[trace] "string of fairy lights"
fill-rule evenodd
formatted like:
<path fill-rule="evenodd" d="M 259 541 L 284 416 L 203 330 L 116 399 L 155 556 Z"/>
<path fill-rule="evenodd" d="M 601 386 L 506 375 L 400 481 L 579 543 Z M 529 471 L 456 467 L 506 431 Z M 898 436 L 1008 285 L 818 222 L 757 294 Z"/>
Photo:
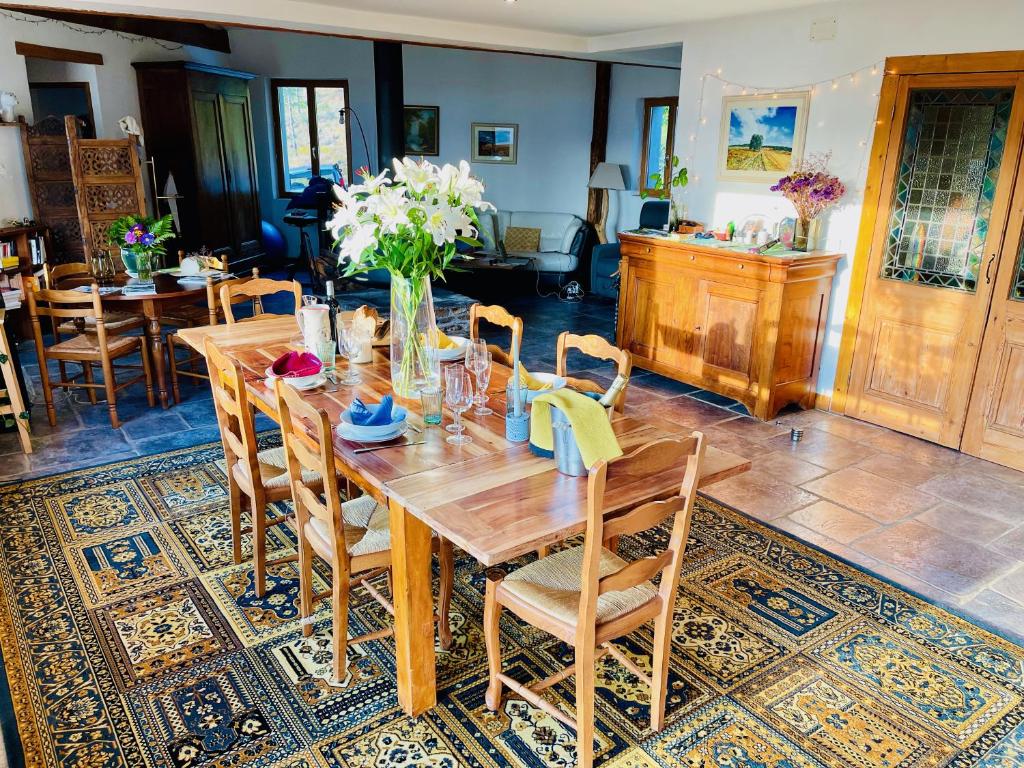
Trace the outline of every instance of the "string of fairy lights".
<path fill-rule="evenodd" d="M 154 38 L 126 33 L 117 30 L 93 28 L 72 23 L 63 20 L 29 16 L 4 9 L 0 9 L 0 16 L 18 22 L 31 25 L 54 24 L 80 34 L 97 36 L 110 35 L 118 39 L 131 42 L 149 42 L 169 51 L 183 50 L 184 45 L 168 43 Z"/>
<path fill-rule="evenodd" d="M 720 84 L 720 96 L 757 96 L 783 100 L 787 95 L 805 92 L 809 94 L 809 118 L 808 126 L 825 127 L 825 121 L 814 116 L 814 105 L 816 97 L 870 86 L 870 123 L 867 131 L 858 144 L 862 151 L 857 173 L 858 180 L 863 176 L 869 151 L 868 147 L 875 124 L 880 88 L 879 78 L 884 70 L 884 62 L 878 61 L 843 74 L 805 83 L 776 86 L 735 81 L 724 77 L 722 67 L 702 74 L 693 112 L 696 116 L 692 131 L 687 136 L 687 151 L 683 158 L 683 166 L 692 167 L 695 148 L 698 144 L 703 129 L 708 123 L 706 104 L 707 97 L 714 86 L 709 89 L 709 83 Z M 698 185 L 700 181 L 700 175 L 689 176 L 689 185 Z M 684 195 L 689 190 L 689 186 L 684 190 Z"/>

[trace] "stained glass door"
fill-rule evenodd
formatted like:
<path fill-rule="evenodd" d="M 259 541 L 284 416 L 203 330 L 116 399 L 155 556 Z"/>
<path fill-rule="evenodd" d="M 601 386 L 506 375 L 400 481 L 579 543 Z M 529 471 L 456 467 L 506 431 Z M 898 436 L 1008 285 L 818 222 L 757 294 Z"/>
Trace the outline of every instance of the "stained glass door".
<path fill-rule="evenodd" d="M 900 78 L 887 146 L 867 277 L 846 406 L 847 414 L 950 446 L 959 447 L 992 293 L 991 277 L 997 265 L 1019 151 L 1020 131 L 1022 88 L 1017 73 L 1001 75 L 919 75 Z"/>

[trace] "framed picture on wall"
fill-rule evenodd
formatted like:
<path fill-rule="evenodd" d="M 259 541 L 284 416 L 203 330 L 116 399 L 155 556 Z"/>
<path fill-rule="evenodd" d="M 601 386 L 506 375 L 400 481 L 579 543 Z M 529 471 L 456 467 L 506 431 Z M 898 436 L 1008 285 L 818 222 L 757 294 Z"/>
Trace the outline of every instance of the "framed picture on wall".
<path fill-rule="evenodd" d="M 718 177 L 723 180 L 758 182 L 773 182 L 794 168 L 803 155 L 810 94 L 806 91 L 743 96 L 724 96 L 719 150 Z"/>
<path fill-rule="evenodd" d="M 471 152 L 472 162 L 504 164 L 517 164 L 518 124 L 473 123 L 471 127 Z"/>
<path fill-rule="evenodd" d="M 439 155 L 439 106 L 405 105 L 404 113 L 405 154 L 411 156 L 434 156 Z"/>

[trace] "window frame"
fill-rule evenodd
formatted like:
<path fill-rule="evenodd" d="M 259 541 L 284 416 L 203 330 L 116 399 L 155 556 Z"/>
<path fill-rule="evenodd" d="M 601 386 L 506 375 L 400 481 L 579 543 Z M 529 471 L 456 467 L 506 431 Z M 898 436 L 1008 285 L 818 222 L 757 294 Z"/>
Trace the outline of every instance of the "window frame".
<path fill-rule="evenodd" d="M 304 87 L 306 91 L 311 157 L 311 175 L 319 175 L 320 171 L 319 144 L 315 92 L 315 88 L 339 88 L 343 91 L 346 110 L 350 107 L 348 79 L 338 79 L 273 78 L 270 82 L 272 115 L 274 128 L 277 176 L 277 194 L 279 198 L 293 198 L 301 193 L 287 189 L 286 181 L 287 175 L 284 160 L 283 141 L 279 97 L 279 89 L 283 87 Z M 345 122 L 345 129 L 347 173 L 349 177 L 345 180 L 350 183 L 353 172 L 352 165 L 351 120 L 347 118 Z"/>
<path fill-rule="evenodd" d="M 643 125 L 640 164 L 640 174 L 638 182 L 638 190 L 641 195 L 657 198 L 668 198 L 671 190 L 672 159 L 674 152 L 675 127 L 678 107 L 678 97 L 643 98 Z M 651 124 L 651 114 L 655 107 L 670 107 L 666 149 L 666 153 L 661 171 L 665 184 L 664 188 L 647 187 L 649 176 L 656 171 L 648 168 L 648 154 Z"/>

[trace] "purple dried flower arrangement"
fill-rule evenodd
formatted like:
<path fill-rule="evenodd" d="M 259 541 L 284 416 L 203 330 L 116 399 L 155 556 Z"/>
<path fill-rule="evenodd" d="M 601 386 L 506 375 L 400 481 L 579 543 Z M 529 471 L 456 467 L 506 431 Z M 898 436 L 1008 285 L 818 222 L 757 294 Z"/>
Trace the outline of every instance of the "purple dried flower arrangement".
<path fill-rule="evenodd" d="M 826 172 L 830 154 L 811 156 L 800 164 L 791 174 L 783 177 L 771 187 L 771 191 L 780 192 L 793 204 L 799 219 L 804 222 L 808 222 L 833 205 L 842 197 L 846 190 L 845 186 L 839 178 Z"/>

